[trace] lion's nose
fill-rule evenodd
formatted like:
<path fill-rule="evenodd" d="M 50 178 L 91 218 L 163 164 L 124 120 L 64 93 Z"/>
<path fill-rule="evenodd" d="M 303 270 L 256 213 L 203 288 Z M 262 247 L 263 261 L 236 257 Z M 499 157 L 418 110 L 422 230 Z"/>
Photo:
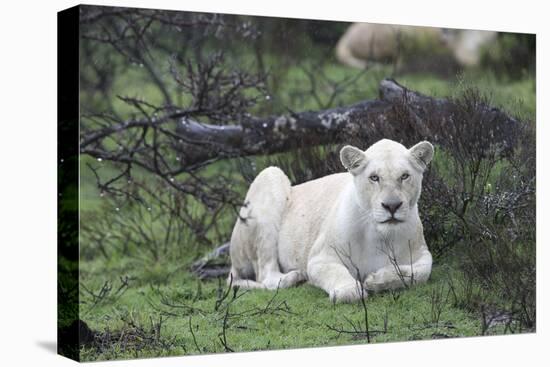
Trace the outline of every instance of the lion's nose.
<path fill-rule="evenodd" d="M 402 201 L 392 201 L 390 202 L 383 202 L 381 205 L 393 215 L 394 215 L 396 211 L 400 208 L 403 203 Z"/>

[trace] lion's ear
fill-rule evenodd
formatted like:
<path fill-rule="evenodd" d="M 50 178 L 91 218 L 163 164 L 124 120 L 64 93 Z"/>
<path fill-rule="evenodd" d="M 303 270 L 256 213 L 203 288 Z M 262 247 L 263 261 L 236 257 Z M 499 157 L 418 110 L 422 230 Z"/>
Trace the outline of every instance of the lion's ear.
<path fill-rule="evenodd" d="M 422 169 L 426 169 L 427 165 L 430 163 L 433 158 L 434 154 L 434 148 L 432 144 L 427 141 L 423 141 L 408 149 L 414 159 L 422 168 Z"/>
<path fill-rule="evenodd" d="M 342 163 L 344 167 L 354 175 L 360 172 L 364 167 L 366 162 L 366 158 L 365 153 L 361 150 L 353 146 L 347 145 L 342 148 L 340 152 L 340 158 Z"/>

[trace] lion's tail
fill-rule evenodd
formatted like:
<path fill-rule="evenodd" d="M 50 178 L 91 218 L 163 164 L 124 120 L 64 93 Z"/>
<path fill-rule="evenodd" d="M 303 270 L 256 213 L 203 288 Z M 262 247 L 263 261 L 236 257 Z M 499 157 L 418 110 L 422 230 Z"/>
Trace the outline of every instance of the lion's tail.
<path fill-rule="evenodd" d="M 233 284 L 249 288 L 264 287 L 260 283 L 269 272 L 279 272 L 277 241 L 282 219 L 290 200 L 291 184 L 287 176 L 278 167 L 268 167 L 261 172 L 252 183 L 245 198 L 245 202 L 239 213 L 239 217 L 233 231 L 231 241 L 230 250 L 232 265 L 230 278 Z M 247 282 L 240 282 L 241 278 Z M 256 282 L 251 281 L 254 278 Z"/>

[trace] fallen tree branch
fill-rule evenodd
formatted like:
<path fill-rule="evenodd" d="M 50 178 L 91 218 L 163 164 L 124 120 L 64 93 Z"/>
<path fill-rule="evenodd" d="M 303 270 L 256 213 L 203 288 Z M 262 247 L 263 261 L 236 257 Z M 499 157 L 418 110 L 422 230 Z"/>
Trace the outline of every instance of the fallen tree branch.
<path fill-rule="evenodd" d="M 230 270 L 228 264 L 220 264 L 220 258 L 229 255 L 229 249 L 230 243 L 226 242 L 209 253 L 200 259 L 194 262 L 191 266 L 191 271 L 197 275 L 201 279 L 205 279 L 223 277 L 227 276 Z"/>
<path fill-rule="evenodd" d="M 106 155 L 103 151 L 93 148 L 94 143 L 122 130 L 135 128 L 140 129 L 148 126 L 169 135 L 175 140 L 174 149 L 184 154 L 180 162 L 183 171 L 191 171 L 217 159 L 283 152 L 297 147 L 344 143 L 351 136 L 361 135 L 367 142 L 378 137 L 412 136 L 431 140 L 442 145 L 448 144 L 444 134 L 439 134 L 451 120 L 459 107 L 453 99 L 433 98 L 408 89 L 391 79 L 384 79 L 380 84 L 379 90 L 380 94 L 379 99 L 363 101 L 353 105 L 318 111 L 308 111 L 264 118 L 252 117 L 237 124 L 230 121 L 220 121 L 213 124 L 202 123 L 192 119 L 192 112 L 179 119 L 174 130 L 163 126 L 174 122 L 174 118 L 162 117 L 128 121 L 96 131 L 81 139 L 81 153 L 100 158 L 123 162 L 128 162 L 132 158 L 124 155 Z M 482 112 L 484 121 L 496 125 L 492 137 L 494 143 L 502 143 L 506 149 L 513 148 L 515 140 L 508 137 L 508 131 L 514 131 L 518 121 L 500 110 L 483 104 L 475 105 L 478 114 Z M 147 166 L 147 162 L 140 162 L 140 166 Z"/>
<path fill-rule="evenodd" d="M 349 136 L 359 133 L 366 138 L 380 136 L 380 132 L 386 132 L 389 138 L 392 130 L 401 130 L 409 135 L 431 140 L 445 146 L 448 139 L 437 131 L 444 131 L 458 108 L 454 100 L 433 98 L 405 88 L 392 79 L 383 79 L 380 85 L 380 99 L 363 101 L 351 106 L 262 118 L 254 118 L 239 125 L 220 125 L 204 124 L 188 119 L 182 119 L 177 128 L 177 134 L 186 138 L 181 149 L 188 149 L 190 145 L 201 144 L 205 149 L 194 150 L 188 164 L 195 164 L 221 155 L 225 157 L 278 153 L 298 147 L 337 143 L 345 143 Z M 514 131 L 518 121 L 496 108 L 481 104 L 475 106 L 478 113 L 483 113 L 483 121 L 495 124 L 493 143 L 503 143 L 505 148 L 512 148 L 515 143 L 515 139 L 508 139 L 508 131 Z"/>

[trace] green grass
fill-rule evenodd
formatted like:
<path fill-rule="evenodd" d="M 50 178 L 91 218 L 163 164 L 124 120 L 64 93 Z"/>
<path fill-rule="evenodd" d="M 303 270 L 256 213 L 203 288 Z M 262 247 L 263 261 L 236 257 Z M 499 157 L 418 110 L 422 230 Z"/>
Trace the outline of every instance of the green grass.
<path fill-rule="evenodd" d="M 340 333 L 329 328 L 353 330 L 348 320 L 356 324 L 359 329 L 364 328 L 364 311 L 361 304 L 332 304 L 324 292 L 309 285 L 302 285 L 296 288 L 273 291 L 260 290 L 239 292 L 237 299 L 231 302 L 232 294 L 227 298 L 219 309 L 215 309 L 219 285 L 214 281 L 199 282 L 189 276 L 185 268 L 179 268 L 175 265 L 166 264 L 156 270 L 164 275 L 154 279 L 142 272 L 129 273 L 132 278 L 129 289 L 119 297 L 107 297 L 92 308 L 87 303 L 81 306 L 82 315 L 92 329 L 100 331 L 116 331 L 128 329 L 129 318 L 137 325 L 150 325 L 151 319 L 157 320 L 163 312 L 169 314 L 161 329 L 160 338 L 171 343 L 171 348 L 145 348 L 141 350 L 123 350 L 123 343 L 114 343 L 100 353 L 91 348 L 83 349 L 82 354 L 84 360 L 122 359 L 126 358 L 225 352 L 225 348 L 220 340 L 225 312 L 229 307 L 229 315 L 245 312 L 242 317 L 230 316 L 226 331 L 227 344 L 233 351 L 247 351 L 367 343 L 364 334 Z M 367 301 L 369 325 L 372 343 L 479 335 L 479 320 L 473 315 L 452 306 L 448 298 L 447 271 L 442 267 L 436 267 L 429 282 L 396 294 L 384 293 L 371 295 Z M 92 262 L 82 265 L 82 280 L 88 288 L 99 289 L 105 280 L 113 283 L 113 292 L 119 285 L 118 276 L 128 273 L 127 263 L 117 261 L 112 263 Z M 433 317 L 432 301 L 434 292 L 440 292 L 444 298 L 439 319 Z M 174 306 L 170 307 L 162 304 L 160 294 Z M 384 330 L 385 318 L 387 327 L 386 332 L 376 332 Z M 87 293 L 83 293 L 83 299 L 89 300 Z M 189 329 L 190 318 L 194 334 Z"/>

